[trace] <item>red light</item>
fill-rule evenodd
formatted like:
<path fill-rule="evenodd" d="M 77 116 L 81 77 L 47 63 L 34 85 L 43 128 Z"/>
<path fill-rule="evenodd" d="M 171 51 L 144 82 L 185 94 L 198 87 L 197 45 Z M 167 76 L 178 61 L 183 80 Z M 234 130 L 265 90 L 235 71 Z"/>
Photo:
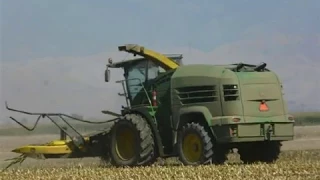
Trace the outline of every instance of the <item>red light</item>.
<path fill-rule="evenodd" d="M 260 111 L 268 111 L 269 109 L 265 101 L 262 101 L 259 108 Z"/>

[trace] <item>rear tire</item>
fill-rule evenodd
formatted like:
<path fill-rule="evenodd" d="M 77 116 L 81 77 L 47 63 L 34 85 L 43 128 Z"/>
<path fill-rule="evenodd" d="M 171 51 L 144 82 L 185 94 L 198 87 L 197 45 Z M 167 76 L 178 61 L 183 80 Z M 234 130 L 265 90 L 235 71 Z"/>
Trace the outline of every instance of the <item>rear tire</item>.
<path fill-rule="evenodd" d="M 197 123 L 192 122 L 185 125 L 180 132 L 178 138 L 178 148 L 179 160 L 185 165 L 195 165 L 208 164 L 211 162 L 213 153 L 212 147 L 213 149 L 212 139 L 209 134 L 205 129 L 204 127 Z"/>
<path fill-rule="evenodd" d="M 251 164 L 259 161 L 259 153 L 262 153 L 258 148 L 259 145 L 256 143 L 250 143 L 248 144 L 242 145 L 242 146 L 238 148 L 238 153 L 240 156 L 240 160 L 245 164 Z"/>
<path fill-rule="evenodd" d="M 263 149 L 263 153 L 260 158 L 260 161 L 267 163 L 272 163 L 276 161 L 279 157 L 279 155 L 281 151 L 281 146 L 282 146 L 281 142 L 277 141 L 270 141 L 268 142 L 264 142 L 261 147 Z"/>
<path fill-rule="evenodd" d="M 215 144 L 214 147 L 213 152 L 214 150 L 214 154 L 212 158 L 212 164 L 219 165 L 224 164 L 228 159 L 228 155 L 230 151 L 231 150 L 223 145 L 219 144 Z"/>
<path fill-rule="evenodd" d="M 146 120 L 142 116 L 135 114 L 126 114 L 125 116 L 115 123 L 111 130 L 110 135 L 110 144 L 109 148 L 111 164 L 118 167 L 121 166 L 136 166 L 148 164 L 153 160 L 154 152 L 154 141 L 152 132 L 150 127 Z"/>
<path fill-rule="evenodd" d="M 279 157 L 279 155 L 281 151 L 281 146 L 282 146 L 281 142 L 277 141 L 266 141 L 262 142 L 259 142 L 251 143 L 241 146 L 238 150 L 239 155 L 240 153 L 240 158 L 245 164 L 249 164 L 257 162 L 272 163 L 276 161 Z"/>

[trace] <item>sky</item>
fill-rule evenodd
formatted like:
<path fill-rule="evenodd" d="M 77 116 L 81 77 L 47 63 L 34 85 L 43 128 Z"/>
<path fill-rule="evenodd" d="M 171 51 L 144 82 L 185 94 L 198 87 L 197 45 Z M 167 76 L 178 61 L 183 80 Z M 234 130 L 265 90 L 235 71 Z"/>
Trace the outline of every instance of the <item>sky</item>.
<path fill-rule="evenodd" d="M 104 0 L 89 1 L 79 0 L 50 0 L 1 0 L 1 45 L 1 92 L 0 103 L 4 105 L 5 100 L 14 107 L 34 111 L 46 111 L 70 113 L 79 113 L 87 117 L 105 117 L 101 113 L 101 109 L 109 109 L 118 111 L 124 102 L 122 97 L 117 97 L 115 91 L 121 91 L 121 85 L 113 83 L 104 83 L 103 75 L 107 58 L 112 57 L 115 61 L 130 57 L 125 53 L 117 52 L 117 46 L 129 43 L 139 44 L 164 53 L 183 53 L 185 64 L 200 63 L 231 63 L 243 61 L 257 64 L 264 61 L 279 74 L 285 85 L 287 97 L 291 104 L 290 108 L 302 107 L 307 108 L 316 108 L 320 99 L 313 96 L 320 87 L 316 77 L 320 75 L 315 65 L 320 65 L 320 15 L 319 11 L 320 1 L 316 0 L 303 1 L 299 0 L 271 0 L 267 1 L 233 0 L 228 1 L 202 0 L 190 2 L 179 0 L 172 1 L 166 0 L 120 0 L 116 1 Z M 111 75 L 113 80 L 121 78 L 121 72 L 116 72 Z M 7 120 L 8 113 L 2 106 L 1 115 Z"/>

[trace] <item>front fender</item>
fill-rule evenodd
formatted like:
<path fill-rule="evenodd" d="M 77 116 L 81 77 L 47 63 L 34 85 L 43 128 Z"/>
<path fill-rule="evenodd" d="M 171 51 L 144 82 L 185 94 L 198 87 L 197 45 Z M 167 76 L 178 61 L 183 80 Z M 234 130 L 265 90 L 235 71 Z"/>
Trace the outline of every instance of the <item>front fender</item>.
<path fill-rule="evenodd" d="M 179 118 L 174 128 L 177 130 L 179 129 L 180 125 L 184 124 L 184 123 L 189 120 L 187 119 L 182 118 L 187 115 L 196 114 L 201 114 L 204 118 L 204 119 L 208 125 L 209 126 L 213 125 L 212 124 L 212 115 L 208 109 L 207 107 L 203 106 L 192 106 L 188 107 L 184 107 L 180 108 L 179 113 Z"/>

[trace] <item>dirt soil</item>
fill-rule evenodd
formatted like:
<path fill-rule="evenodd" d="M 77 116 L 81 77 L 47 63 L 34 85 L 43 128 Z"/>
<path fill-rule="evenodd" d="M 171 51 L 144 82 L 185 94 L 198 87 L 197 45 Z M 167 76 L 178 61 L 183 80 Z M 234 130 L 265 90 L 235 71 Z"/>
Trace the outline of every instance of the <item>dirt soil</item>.
<path fill-rule="evenodd" d="M 38 144 L 45 143 L 52 140 L 59 138 L 59 135 L 38 135 L 34 136 L 0 136 L 0 169 L 9 163 L 4 161 L 5 159 L 12 158 L 18 155 L 9 151 L 17 147 L 29 144 Z M 295 140 L 291 141 L 283 142 L 282 151 L 292 150 L 297 150 L 320 149 L 320 126 L 302 126 L 300 127 L 295 127 Z M 85 162 L 86 163 L 92 163 L 99 162 L 99 159 L 95 158 L 85 158 L 83 159 L 71 159 L 66 161 L 65 159 L 44 160 L 39 160 L 29 159 L 25 162 L 23 166 L 28 167 L 29 165 L 36 166 L 45 166 L 49 165 L 52 166 L 56 165 L 58 166 L 62 164 L 71 163 L 77 163 L 81 164 Z"/>

